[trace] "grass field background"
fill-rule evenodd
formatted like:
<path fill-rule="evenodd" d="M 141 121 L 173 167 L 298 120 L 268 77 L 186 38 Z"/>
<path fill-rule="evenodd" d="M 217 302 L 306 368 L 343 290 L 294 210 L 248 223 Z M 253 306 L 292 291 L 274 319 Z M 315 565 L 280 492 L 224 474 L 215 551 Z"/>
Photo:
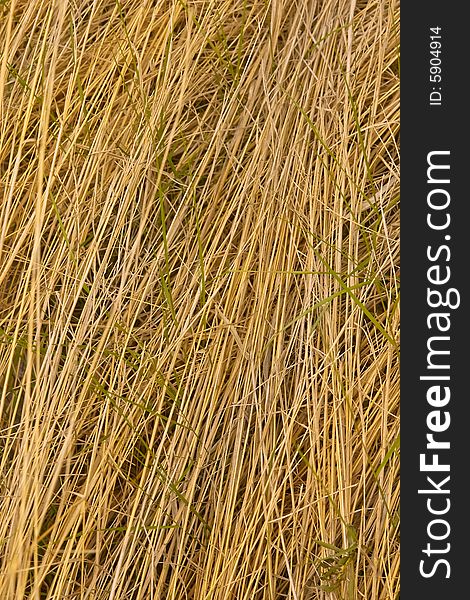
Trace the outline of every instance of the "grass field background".
<path fill-rule="evenodd" d="M 9 600 L 396 600 L 399 593 L 399 354 L 399 8 L 396 0 L 0 0 L 0 599 Z"/>

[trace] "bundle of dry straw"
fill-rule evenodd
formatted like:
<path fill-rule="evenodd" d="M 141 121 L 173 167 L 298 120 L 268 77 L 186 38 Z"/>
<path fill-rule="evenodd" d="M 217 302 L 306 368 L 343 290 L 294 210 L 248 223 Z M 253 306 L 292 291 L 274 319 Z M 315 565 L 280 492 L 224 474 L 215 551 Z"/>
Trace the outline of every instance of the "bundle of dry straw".
<path fill-rule="evenodd" d="M 399 126 L 398 3 L 389 0 L 0 0 L 0 597 L 4 600 L 231 600 L 394 599 L 398 597 L 398 381 L 398 132 Z"/>

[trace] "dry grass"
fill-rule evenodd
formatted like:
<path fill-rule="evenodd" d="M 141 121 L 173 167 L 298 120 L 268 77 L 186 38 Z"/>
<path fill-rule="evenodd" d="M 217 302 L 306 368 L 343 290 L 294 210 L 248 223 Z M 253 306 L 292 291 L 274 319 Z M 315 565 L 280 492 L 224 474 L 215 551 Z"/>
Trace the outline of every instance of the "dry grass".
<path fill-rule="evenodd" d="M 233 600 L 394 599 L 398 597 L 398 259 L 398 3 L 394 0 L 50 0 L 0 0 L 0 599 L 5 600 Z"/>

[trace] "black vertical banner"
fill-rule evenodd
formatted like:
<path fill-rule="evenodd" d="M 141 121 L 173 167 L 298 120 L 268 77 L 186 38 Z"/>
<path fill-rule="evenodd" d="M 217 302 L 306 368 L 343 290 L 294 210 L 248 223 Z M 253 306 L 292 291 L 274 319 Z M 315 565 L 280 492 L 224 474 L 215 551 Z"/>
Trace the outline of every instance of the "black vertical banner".
<path fill-rule="evenodd" d="M 401 11 L 401 246 L 402 281 L 401 311 L 402 319 L 401 392 L 402 470 L 401 493 L 401 600 L 421 598 L 428 600 L 459 597 L 468 595 L 468 541 L 470 537 L 468 484 L 469 480 L 470 402 L 467 382 L 470 365 L 468 348 L 468 289 L 470 246 L 469 210 L 470 201 L 468 188 L 470 145 L 470 104 L 466 98 L 469 72 L 468 64 L 470 32 L 465 18 L 455 2 L 404 2 Z"/>

